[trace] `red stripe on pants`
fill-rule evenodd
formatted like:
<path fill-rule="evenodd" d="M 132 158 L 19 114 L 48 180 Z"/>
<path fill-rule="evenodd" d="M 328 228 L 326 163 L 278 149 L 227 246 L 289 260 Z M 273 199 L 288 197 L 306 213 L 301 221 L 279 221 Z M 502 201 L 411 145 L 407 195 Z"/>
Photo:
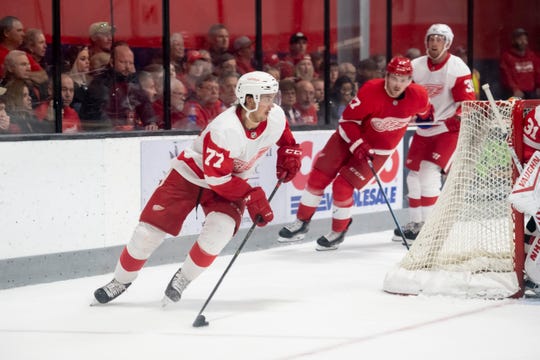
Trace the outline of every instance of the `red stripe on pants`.
<path fill-rule="evenodd" d="M 207 253 L 202 249 L 200 247 L 198 243 L 199 242 L 195 242 L 191 249 L 189 254 L 192 260 L 197 266 L 205 268 L 211 265 L 214 260 L 217 256 L 218 255 L 211 255 Z"/>
<path fill-rule="evenodd" d="M 136 259 L 130 255 L 126 247 L 125 246 L 120 257 L 120 263 L 124 270 L 131 272 L 135 271 L 139 271 L 144 265 L 146 261 L 146 259 L 140 260 L 142 259 Z"/>
<path fill-rule="evenodd" d="M 417 208 L 423 205 L 421 199 L 417 199 L 409 198 L 409 207 L 413 208 Z"/>
<path fill-rule="evenodd" d="M 438 198 L 438 196 L 430 197 L 426 197 L 422 196 L 421 201 L 421 206 L 430 206 L 435 205 L 436 202 Z"/>

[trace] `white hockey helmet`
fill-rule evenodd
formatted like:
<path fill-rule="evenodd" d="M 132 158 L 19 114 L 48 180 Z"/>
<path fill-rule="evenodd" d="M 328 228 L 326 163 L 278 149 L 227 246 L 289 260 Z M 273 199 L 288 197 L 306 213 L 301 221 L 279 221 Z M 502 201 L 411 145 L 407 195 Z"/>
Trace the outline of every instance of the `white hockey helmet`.
<path fill-rule="evenodd" d="M 454 36 L 454 35 L 451 29 L 448 25 L 444 24 L 432 24 L 426 33 L 425 39 L 425 43 L 426 49 L 428 46 L 428 37 L 431 35 L 440 35 L 445 37 L 445 48 L 447 51 L 450 47 L 452 43 Z"/>
<path fill-rule="evenodd" d="M 260 100 L 260 95 L 267 94 L 276 94 L 279 89 L 279 84 L 273 76 L 265 72 L 259 71 L 255 71 L 244 74 L 240 77 L 237 84 L 235 92 L 237 98 L 241 106 L 245 108 L 246 95 L 252 95 L 256 104 L 256 111 Z"/>

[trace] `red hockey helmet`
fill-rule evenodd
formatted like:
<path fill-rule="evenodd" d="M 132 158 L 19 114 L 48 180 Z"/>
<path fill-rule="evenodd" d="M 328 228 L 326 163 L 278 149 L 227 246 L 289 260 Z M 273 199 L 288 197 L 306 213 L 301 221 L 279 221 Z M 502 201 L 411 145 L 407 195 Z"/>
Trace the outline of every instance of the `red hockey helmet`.
<path fill-rule="evenodd" d="M 386 70 L 388 74 L 394 74 L 406 76 L 412 76 L 413 69 L 411 64 L 410 59 L 401 56 L 397 56 L 392 58 L 388 64 Z"/>

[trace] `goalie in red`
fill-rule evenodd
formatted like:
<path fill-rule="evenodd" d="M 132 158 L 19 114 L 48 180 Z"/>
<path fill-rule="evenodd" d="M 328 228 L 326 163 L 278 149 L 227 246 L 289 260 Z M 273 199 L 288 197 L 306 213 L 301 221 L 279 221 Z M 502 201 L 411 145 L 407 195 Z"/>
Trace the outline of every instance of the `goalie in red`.
<path fill-rule="evenodd" d="M 450 27 L 444 24 L 433 24 L 427 31 L 425 37 L 426 55 L 412 60 L 414 82 L 426 88 L 435 111 L 434 120 L 437 124 L 433 126 L 419 126 L 414 136 L 407 155 L 406 166 L 409 170 L 407 177 L 410 222 L 402 229 L 407 240 L 415 240 L 424 222 L 429 216 L 440 194 L 442 185 L 442 173 L 448 172 L 456 148 L 460 125 L 461 101 L 475 100 L 475 92 L 471 72 L 462 59 L 449 53 L 449 49 L 452 43 L 454 35 Z M 393 241 L 402 241 L 399 229 L 395 229 Z"/>
<path fill-rule="evenodd" d="M 508 199 L 517 210 L 531 217 L 526 226 L 527 233 L 525 241 L 526 257 L 524 265 L 526 283 L 526 287 L 540 296 L 540 130 L 540 104 L 527 114 L 523 126 L 524 161 L 526 164 L 521 174 L 516 181 Z"/>
<path fill-rule="evenodd" d="M 339 122 L 337 131 L 332 135 L 323 149 L 315 160 L 302 196 L 296 221 L 282 228 L 279 233 L 279 242 L 297 241 L 303 239 L 308 230 L 310 221 L 321 199 L 325 188 L 332 182 L 333 201 L 332 230 L 326 235 L 317 240 L 317 250 L 332 250 L 337 249 L 352 221 L 350 211 L 353 204 L 353 190 L 362 188 L 372 180 L 373 176 L 367 160 L 371 160 L 378 173 L 403 137 L 408 125 L 411 121 L 432 121 L 432 108 L 426 91 L 423 87 L 411 83 L 413 70 L 409 59 L 402 57 L 394 57 L 387 65 L 385 79 L 374 79 L 365 83 L 345 109 Z"/>
<path fill-rule="evenodd" d="M 259 226 L 264 226 L 273 219 L 273 213 L 264 191 L 259 187 L 252 187 L 246 180 L 260 159 L 274 143 L 278 145 L 277 178 L 284 182 L 291 181 L 300 167 L 301 152 L 291 132 L 282 109 L 273 102 L 278 89 L 278 82 L 269 74 L 257 71 L 245 74 L 239 79 L 236 89 L 237 103 L 216 117 L 202 133 L 172 163 L 172 168 L 153 194 L 144 208 L 131 239 L 121 254 L 116 266 L 113 280 L 93 292 L 98 303 L 107 303 L 122 294 L 133 282 L 149 257 L 162 242 L 167 234 L 178 235 L 186 216 L 200 204 L 206 216 L 201 232 L 180 269 L 175 273 L 165 290 L 164 304 L 178 301 L 185 288 L 211 264 L 239 227 L 242 215 L 246 206 L 252 220 Z"/>

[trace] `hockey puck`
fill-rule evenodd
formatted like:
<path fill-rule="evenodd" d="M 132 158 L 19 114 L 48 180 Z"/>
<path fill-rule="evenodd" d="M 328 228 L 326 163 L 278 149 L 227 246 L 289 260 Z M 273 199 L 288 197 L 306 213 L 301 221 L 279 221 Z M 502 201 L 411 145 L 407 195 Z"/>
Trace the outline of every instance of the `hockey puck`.
<path fill-rule="evenodd" d="M 208 320 L 207 322 L 205 316 L 201 314 L 202 315 L 198 315 L 193 323 L 193 327 L 199 327 L 208 326 L 209 324 Z"/>

